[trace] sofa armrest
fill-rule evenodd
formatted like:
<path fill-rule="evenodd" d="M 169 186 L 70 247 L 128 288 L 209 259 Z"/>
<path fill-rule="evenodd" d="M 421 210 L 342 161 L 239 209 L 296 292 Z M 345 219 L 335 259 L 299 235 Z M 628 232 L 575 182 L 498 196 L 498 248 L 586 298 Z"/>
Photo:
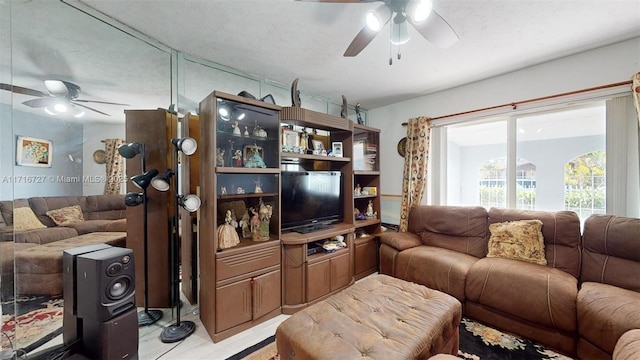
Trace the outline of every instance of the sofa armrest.
<path fill-rule="evenodd" d="M 637 356 L 640 352 L 640 329 L 634 329 L 626 332 L 620 337 L 616 344 L 613 354 L 613 360 L 628 360 L 637 359 Z"/>
<path fill-rule="evenodd" d="M 418 246 L 422 244 L 421 238 L 417 235 L 413 233 L 407 232 L 385 232 L 380 235 L 380 239 L 381 243 L 385 244 L 399 251 L 405 250 L 411 248 Z"/>

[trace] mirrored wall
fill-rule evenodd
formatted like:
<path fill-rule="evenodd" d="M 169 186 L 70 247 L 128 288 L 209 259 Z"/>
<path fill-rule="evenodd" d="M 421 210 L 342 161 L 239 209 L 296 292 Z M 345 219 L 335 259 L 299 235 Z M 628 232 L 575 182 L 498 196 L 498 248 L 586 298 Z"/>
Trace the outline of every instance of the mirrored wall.
<path fill-rule="evenodd" d="M 2 349 L 14 348 L 26 353 L 43 351 L 60 343 L 63 307 L 60 254 L 49 254 L 37 246 L 63 241 L 76 235 L 61 231 L 51 215 L 45 215 L 57 206 L 69 207 L 79 202 L 96 207 L 96 212 L 110 212 L 109 220 L 125 214 L 122 202 L 113 210 L 108 203 L 100 200 L 109 178 L 109 139 L 127 142 L 125 127 L 126 110 L 169 109 L 172 104 L 181 113 L 197 114 L 199 102 L 214 90 L 235 94 L 245 91 L 258 98 L 271 94 L 277 105 L 291 106 L 290 83 L 283 83 L 245 74 L 237 70 L 178 52 L 75 1 L 56 2 L 0 1 L 0 217 L 1 293 L 3 322 Z M 302 92 L 301 96 L 303 107 L 340 116 L 340 103 Z M 37 332 L 25 318 L 35 311 L 45 314 Z M 128 178 L 122 177 L 116 192 L 122 196 L 126 193 Z M 169 324 L 174 315 L 169 308 L 159 326 Z M 104 220 L 97 214 L 90 220 Z M 48 343 L 47 333 L 55 340 Z M 140 328 L 141 335 L 150 329 Z"/>

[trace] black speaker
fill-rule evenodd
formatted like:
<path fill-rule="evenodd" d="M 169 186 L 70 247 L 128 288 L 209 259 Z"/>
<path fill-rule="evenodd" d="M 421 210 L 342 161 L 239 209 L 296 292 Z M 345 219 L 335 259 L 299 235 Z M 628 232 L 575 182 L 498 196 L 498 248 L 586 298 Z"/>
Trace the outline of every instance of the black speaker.
<path fill-rule="evenodd" d="M 138 359 L 138 321 L 137 308 L 133 307 L 108 320 L 100 322 L 101 321 L 84 320 L 83 325 L 83 334 L 82 353 L 90 359 L 119 360 L 133 360 Z"/>
<path fill-rule="evenodd" d="M 104 322 L 126 312 L 135 307 L 135 271 L 133 253 L 131 249 L 116 247 L 109 248 L 78 255 L 76 259 L 77 272 L 76 283 L 76 292 L 82 295 L 77 298 L 77 316 L 85 321 Z"/>
<path fill-rule="evenodd" d="M 82 319 L 77 317 L 77 312 L 78 294 L 76 286 L 76 282 L 77 266 L 76 262 L 77 256 L 96 251 L 112 247 L 106 244 L 97 244 L 73 248 L 63 251 L 63 296 L 64 302 L 63 325 L 63 340 L 66 345 L 72 344 L 76 340 L 82 336 Z"/>

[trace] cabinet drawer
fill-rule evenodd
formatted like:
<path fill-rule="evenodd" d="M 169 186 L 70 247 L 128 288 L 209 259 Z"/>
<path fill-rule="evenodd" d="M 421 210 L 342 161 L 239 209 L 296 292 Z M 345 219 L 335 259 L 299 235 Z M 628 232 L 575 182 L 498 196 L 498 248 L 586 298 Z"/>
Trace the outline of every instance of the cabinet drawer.
<path fill-rule="evenodd" d="M 248 273 L 271 266 L 280 264 L 280 246 L 274 246 L 272 247 L 264 247 L 256 249 L 243 249 L 243 252 L 222 257 L 216 258 L 216 265 L 217 281 Z"/>

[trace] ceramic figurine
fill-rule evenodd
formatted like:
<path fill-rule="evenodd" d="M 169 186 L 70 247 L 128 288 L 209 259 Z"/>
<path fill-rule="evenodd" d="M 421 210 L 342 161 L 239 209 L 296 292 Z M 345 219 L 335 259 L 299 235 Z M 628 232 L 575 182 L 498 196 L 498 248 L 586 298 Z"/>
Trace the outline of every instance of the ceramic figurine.
<path fill-rule="evenodd" d="M 216 150 L 216 166 L 224 166 L 224 158 L 225 150 L 226 149 L 218 148 Z"/>
<path fill-rule="evenodd" d="M 251 230 L 250 217 L 248 211 L 246 211 L 242 218 L 240 222 L 240 226 L 242 230 L 242 234 L 243 238 L 251 238 L 252 236 Z"/>
<path fill-rule="evenodd" d="M 263 191 L 261 187 L 261 182 L 259 178 L 258 179 L 254 181 L 255 185 L 255 188 L 254 193 L 263 193 Z"/>
<path fill-rule="evenodd" d="M 238 121 L 236 121 L 233 126 L 233 135 L 236 136 L 241 136 L 241 131 L 238 124 Z"/>
<path fill-rule="evenodd" d="M 273 210 L 271 205 L 265 205 L 261 200 L 260 207 L 258 213 L 257 229 L 253 233 L 253 241 L 266 241 L 270 239 L 269 234 L 269 225 L 270 219 L 272 215 Z"/>
<path fill-rule="evenodd" d="M 227 195 L 227 190 L 225 186 L 222 186 L 221 189 L 221 195 Z"/>
<path fill-rule="evenodd" d="M 245 126 L 245 129 L 243 134 L 245 137 L 249 137 L 249 134 L 247 126 Z"/>
<path fill-rule="evenodd" d="M 220 249 L 224 249 L 236 246 L 240 243 L 238 235 L 234 227 L 230 224 L 233 220 L 232 217 L 231 210 L 227 210 L 225 216 L 225 224 L 219 226 L 217 230 L 218 242 L 219 240 L 218 247 Z"/>
<path fill-rule="evenodd" d="M 375 214 L 373 208 L 373 204 L 371 200 L 369 200 L 365 214 L 366 217 L 369 218 L 374 218 L 375 216 Z"/>
<path fill-rule="evenodd" d="M 233 158 L 234 161 L 233 164 L 234 167 L 242 167 L 242 154 L 241 150 L 236 150 L 234 155 Z"/>

